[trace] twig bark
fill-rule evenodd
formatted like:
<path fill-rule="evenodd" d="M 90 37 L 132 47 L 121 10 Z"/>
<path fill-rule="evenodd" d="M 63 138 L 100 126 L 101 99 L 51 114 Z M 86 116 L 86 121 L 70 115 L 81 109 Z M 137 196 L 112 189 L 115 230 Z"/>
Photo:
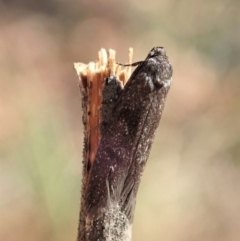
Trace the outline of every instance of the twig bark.
<path fill-rule="evenodd" d="M 169 62 L 164 49 L 161 47 L 154 47 L 145 60 L 132 65 L 138 65 L 126 84 L 120 81 L 121 73 L 115 76 L 115 62 L 111 54 L 107 65 L 106 59 L 102 53 L 99 63 L 105 63 L 105 68 L 99 69 L 102 71 L 93 71 L 93 63 L 87 66 L 80 64 L 74 64 L 80 79 L 80 90 L 82 94 L 82 98 L 84 133 L 83 174 L 82 195 L 78 236 L 78 241 L 124 241 L 131 240 L 131 228 L 133 220 L 137 192 L 139 185 L 141 176 L 148 157 L 155 133 L 159 123 L 168 91 L 170 87 L 172 74 L 172 68 Z M 128 69 L 122 73 L 126 76 Z M 102 103 L 100 111 L 99 110 L 100 103 Z M 96 127 L 100 122 L 100 128 Z"/>

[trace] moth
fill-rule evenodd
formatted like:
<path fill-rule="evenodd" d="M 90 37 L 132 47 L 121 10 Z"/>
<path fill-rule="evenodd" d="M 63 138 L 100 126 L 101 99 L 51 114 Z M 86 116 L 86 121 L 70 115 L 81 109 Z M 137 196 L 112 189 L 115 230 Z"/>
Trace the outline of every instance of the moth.
<path fill-rule="evenodd" d="M 155 134 L 161 118 L 166 99 L 172 80 L 172 68 L 165 51 L 163 47 L 154 47 L 147 56 L 145 60 L 134 63 L 131 66 L 137 66 L 130 77 L 126 85 L 123 88 L 116 76 L 112 75 L 105 81 L 105 85 L 103 89 L 103 99 L 101 111 L 102 121 L 100 129 L 101 137 L 95 159 L 90 170 L 90 175 L 86 192 L 86 202 L 87 224 L 89 232 L 91 234 L 91 224 L 98 222 L 99 230 L 106 229 L 104 222 L 104 218 L 111 207 L 116 207 L 120 214 L 124 216 L 129 223 L 132 223 L 136 200 L 136 196 L 143 170 L 148 158 Z M 96 230 L 92 237 L 92 241 L 101 236 Z"/>

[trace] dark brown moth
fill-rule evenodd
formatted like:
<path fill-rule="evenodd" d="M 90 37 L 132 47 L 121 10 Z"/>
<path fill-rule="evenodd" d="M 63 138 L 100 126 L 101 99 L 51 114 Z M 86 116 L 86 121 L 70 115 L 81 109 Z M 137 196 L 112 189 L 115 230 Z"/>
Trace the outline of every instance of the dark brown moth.
<path fill-rule="evenodd" d="M 97 240 L 101 241 L 106 240 L 122 240 L 132 222 L 136 200 L 136 196 L 144 166 L 148 158 L 155 133 L 160 121 L 165 102 L 172 80 L 172 68 L 165 51 L 163 47 L 154 47 L 150 52 L 145 60 L 137 62 L 131 65 L 137 67 L 132 74 L 126 85 L 122 88 L 118 81 L 114 75 L 110 76 L 106 81 L 103 91 L 103 99 L 101 111 L 102 123 L 100 128 L 101 136 L 97 153 L 90 171 L 90 176 L 85 196 L 86 210 L 86 235 L 85 240 Z M 117 229 L 109 228 L 111 224 L 117 226 Z"/>

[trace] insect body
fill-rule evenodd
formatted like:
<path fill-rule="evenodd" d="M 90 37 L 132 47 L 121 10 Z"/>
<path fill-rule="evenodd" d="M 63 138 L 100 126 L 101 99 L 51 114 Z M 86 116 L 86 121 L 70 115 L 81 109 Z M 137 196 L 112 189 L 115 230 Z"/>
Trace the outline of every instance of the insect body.
<path fill-rule="evenodd" d="M 103 127 L 101 127 L 101 137 L 95 159 L 90 171 L 90 177 L 86 193 L 87 214 L 86 227 L 89 231 L 89 240 L 107 240 L 107 233 L 106 217 L 111 218 L 113 223 L 118 226 L 122 223 L 132 223 L 137 191 L 142 173 L 150 152 L 151 145 L 162 114 L 167 94 L 171 84 L 172 74 L 172 68 L 165 51 L 163 47 L 155 47 L 150 52 L 145 60 L 137 62 L 132 65 L 137 67 L 122 90 L 118 85 L 116 79 L 112 78 L 112 85 L 106 84 L 103 90 L 103 97 L 102 114 Z M 117 98 L 111 95 L 107 88 L 113 86 L 116 80 Z M 109 104 L 107 94 L 111 97 L 114 104 Z M 105 230 L 104 235 L 98 230 Z M 93 226 L 95 226 L 95 232 L 91 231 Z M 126 228 L 123 224 L 123 233 Z M 112 213 L 108 211 L 113 209 Z"/>

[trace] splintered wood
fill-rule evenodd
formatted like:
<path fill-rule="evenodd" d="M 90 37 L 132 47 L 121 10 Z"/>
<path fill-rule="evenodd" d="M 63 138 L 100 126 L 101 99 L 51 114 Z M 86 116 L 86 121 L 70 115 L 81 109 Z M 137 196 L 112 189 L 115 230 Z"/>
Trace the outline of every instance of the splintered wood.
<path fill-rule="evenodd" d="M 126 67 L 123 69 L 118 65 L 117 65 L 115 60 L 116 54 L 115 50 L 109 49 L 108 54 L 106 50 L 102 48 L 98 54 L 98 62 L 90 62 L 89 64 L 79 63 L 74 63 L 74 67 L 80 80 L 79 83 L 80 90 L 82 94 L 83 121 L 85 133 L 84 148 L 84 158 L 86 162 L 84 164 L 90 163 L 88 164 L 92 164 L 97 150 L 99 138 L 99 124 L 101 123 L 99 110 L 101 105 L 102 95 L 101 95 L 104 82 L 104 79 L 110 75 L 110 73 L 114 73 L 118 78 L 125 85 L 128 79 L 131 74 L 131 67 Z M 129 48 L 128 64 L 132 64 L 133 49 Z"/>

